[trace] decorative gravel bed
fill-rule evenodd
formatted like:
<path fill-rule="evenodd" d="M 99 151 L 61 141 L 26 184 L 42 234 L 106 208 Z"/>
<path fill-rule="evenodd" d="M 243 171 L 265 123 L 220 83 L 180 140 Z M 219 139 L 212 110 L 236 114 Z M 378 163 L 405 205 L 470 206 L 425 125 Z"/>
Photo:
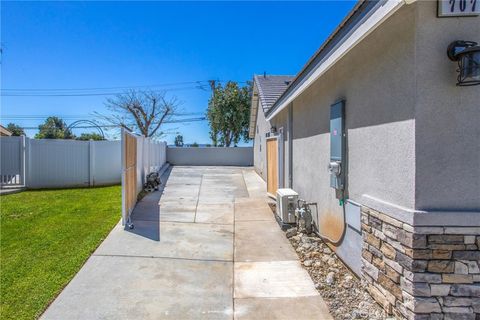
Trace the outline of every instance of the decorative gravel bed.
<path fill-rule="evenodd" d="M 315 284 L 315 286 L 327 304 L 334 319 L 386 319 L 387 317 L 384 311 L 372 298 L 367 292 L 364 284 L 345 266 L 331 249 L 327 246 L 323 240 L 314 234 L 308 235 L 294 228 L 287 230 L 286 235 L 295 249 L 304 267 L 309 273 Z"/>

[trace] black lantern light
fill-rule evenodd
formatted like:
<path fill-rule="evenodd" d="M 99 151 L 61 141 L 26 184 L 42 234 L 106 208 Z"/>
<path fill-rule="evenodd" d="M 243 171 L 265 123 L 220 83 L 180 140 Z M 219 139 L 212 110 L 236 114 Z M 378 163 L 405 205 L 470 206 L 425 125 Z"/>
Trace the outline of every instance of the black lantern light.
<path fill-rule="evenodd" d="M 459 69 L 457 70 L 459 74 L 457 78 L 457 86 L 467 86 L 480 85 L 480 47 L 476 42 L 470 41 L 464 41 L 458 40 L 453 42 L 449 45 L 447 50 L 447 54 L 450 60 L 458 62 Z"/>

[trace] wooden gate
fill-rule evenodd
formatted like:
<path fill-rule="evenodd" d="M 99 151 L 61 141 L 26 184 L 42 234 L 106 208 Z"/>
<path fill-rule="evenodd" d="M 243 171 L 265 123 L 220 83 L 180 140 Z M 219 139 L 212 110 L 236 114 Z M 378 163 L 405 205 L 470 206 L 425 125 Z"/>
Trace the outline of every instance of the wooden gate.
<path fill-rule="evenodd" d="M 266 140 L 267 162 L 267 191 L 270 195 L 275 196 L 278 188 L 278 143 L 277 138 L 271 138 Z"/>
<path fill-rule="evenodd" d="M 122 224 L 124 225 L 131 222 L 129 219 L 137 201 L 137 137 L 122 129 Z"/>

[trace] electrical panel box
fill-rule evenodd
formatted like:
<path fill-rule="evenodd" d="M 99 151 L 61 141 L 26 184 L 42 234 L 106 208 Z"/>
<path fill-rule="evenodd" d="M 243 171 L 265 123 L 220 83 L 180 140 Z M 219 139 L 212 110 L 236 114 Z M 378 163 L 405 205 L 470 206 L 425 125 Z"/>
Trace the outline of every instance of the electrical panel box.
<path fill-rule="evenodd" d="M 346 167 L 345 160 L 345 140 L 344 123 L 345 101 L 339 101 L 331 106 L 330 115 L 330 162 L 328 168 L 330 172 L 330 186 L 335 189 L 344 190 L 345 168 Z"/>

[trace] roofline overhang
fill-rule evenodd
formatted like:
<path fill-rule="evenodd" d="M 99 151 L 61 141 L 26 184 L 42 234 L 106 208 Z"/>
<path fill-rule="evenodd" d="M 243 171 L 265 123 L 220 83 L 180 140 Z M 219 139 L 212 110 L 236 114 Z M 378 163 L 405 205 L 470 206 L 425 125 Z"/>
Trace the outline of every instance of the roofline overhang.
<path fill-rule="evenodd" d="M 266 120 L 269 121 L 290 104 L 296 98 L 309 87 L 326 72 L 338 61 L 393 14 L 405 4 L 413 3 L 416 0 L 385 0 L 371 1 L 361 0 L 352 10 L 343 21 L 302 69 L 295 78 L 285 92 L 281 95 L 270 109 L 266 113 Z M 352 18 L 357 15 L 358 20 L 353 23 Z M 343 33 L 340 31 L 347 31 Z"/>
<path fill-rule="evenodd" d="M 259 98 L 258 93 L 257 85 L 254 80 L 254 84 L 252 92 L 252 99 L 249 117 L 249 138 L 251 139 L 255 138 L 255 130 L 258 111 Z"/>

